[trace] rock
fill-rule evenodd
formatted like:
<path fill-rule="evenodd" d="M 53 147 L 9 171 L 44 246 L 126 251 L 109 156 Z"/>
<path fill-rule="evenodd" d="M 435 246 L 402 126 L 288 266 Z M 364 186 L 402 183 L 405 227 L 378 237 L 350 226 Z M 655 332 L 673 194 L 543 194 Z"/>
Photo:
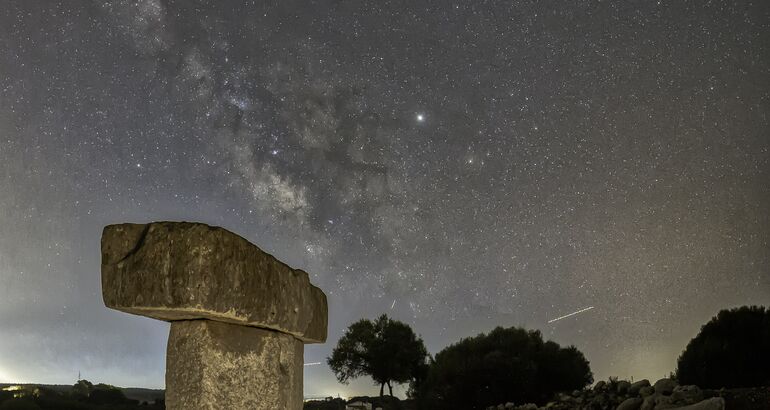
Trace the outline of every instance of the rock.
<path fill-rule="evenodd" d="M 639 391 L 639 395 L 644 398 L 644 397 L 648 397 L 653 395 L 654 393 L 655 395 L 655 389 L 651 386 L 644 386 L 646 387 L 642 387 Z"/>
<path fill-rule="evenodd" d="M 725 403 L 724 398 L 720 397 L 712 397 L 714 398 L 706 399 L 694 404 L 682 407 L 676 407 L 677 410 L 725 410 Z"/>
<path fill-rule="evenodd" d="M 105 305 L 117 310 L 167 321 L 207 319 L 271 329 L 290 334 L 308 343 L 323 343 L 326 339 L 327 315 L 327 301 L 322 291 L 310 283 L 307 273 L 289 267 L 241 237 L 224 229 L 197 223 L 159 222 L 161 223 L 111 225 L 104 228 L 102 239 L 102 286 Z"/>
<path fill-rule="evenodd" d="M 573 390 L 572 392 L 572 396 L 575 397 L 579 397 L 581 395 L 581 391 L 579 390 Z"/>
<path fill-rule="evenodd" d="M 639 394 L 641 388 L 645 387 L 650 386 L 650 381 L 646 379 L 642 379 L 644 380 L 641 380 L 631 384 L 628 391 L 630 395 L 635 395 Z"/>
<path fill-rule="evenodd" d="M 672 396 L 672 400 L 677 404 L 693 404 L 702 401 L 704 397 L 702 390 L 698 386 L 692 385 L 688 385 L 684 386 L 679 386 L 675 387 Z"/>
<path fill-rule="evenodd" d="M 676 382 L 668 378 L 662 378 L 655 383 L 653 387 L 654 387 L 656 393 L 666 395 L 671 395 L 674 389 L 677 385 Z"/>
<path fill-rule="evenodd" d="M 514 404 L 511 402 L 506 402 L 504 406 L 505 409 L 512 409 L 514 408 Z"/>
<path fill-rule="evenodd" d="M 303 405 L 303 343 L 291 335 L 267 330 L 206 320 L 172 322 L 168 342 L 166 384 L 166 408 L 172 410 L 195 409 L 301 409 Z"/>
<path fill-rule="evenodd" d="M 677 407 L 673 403 L 673 401 L 670 396 L 667 396 L 659 394 L 655 394 L 655 410 L 663 410 L 672 408 Z"/>
<path fill-rule="evenodd" d="M 607 405 L 607 398 L 603 395 L 598 395 L 592 399 L 592 403 L 597 406 L 603 408 L 606 403 Z"/>
<path fill-rule="evenodd" d="M 304 343 L 317 343 L 326 341 L 327 301 L 322 291 L 310 283 L 307 273 L 289 267 L 237 235 L 223 229 L 195 223 L 162 222 L 142 225 L 128 224 L 106 226 L 102 238 L 102 290 L 105 306 L 118 310 L 172 322 L 168 343 L 166 363 L 166 408 L 171 410 L 215 408 L 269 410 L 279 409 L 298 410 L 303 408 L 303 365 Z"/>
<path fill-rule="evenodd" d="M 600 381 L 596 383 L 593 389 L 593 390 L 598 391 L 602 391 L 605 389 L 606 383 L 605 381 Z"/>
<path fill-rule="evenodd" d="M 627 381 L 623 380 L 622 380 L 617 383 L 617 387 L 616 389 L 617 393 L 622 394 L 626 394 L 629 390 L 631 383 Z"/>
<path fill-rule="evenodd" d="M 642 407 L 641 405 L 640 410 L 654 410 L 656 404 L 654 395 L 648 395 L 650 396 L 646 396 L 643 400 Z M 652 387 L 648 386 L 646 386 L 650 388 Z"/>
<path fill-rule="evenodd" d="M 639 410 L 644 400 L 638 397 L 632 397 L 634 398 L 629 398 L 625 400 L 618 406 L 616 410 Z"/>
<path fill-rule="evenodd" d="M 532 403 L 528 403 L 517 407 L 516 410 L 538 410 L 538 406 Z"/>

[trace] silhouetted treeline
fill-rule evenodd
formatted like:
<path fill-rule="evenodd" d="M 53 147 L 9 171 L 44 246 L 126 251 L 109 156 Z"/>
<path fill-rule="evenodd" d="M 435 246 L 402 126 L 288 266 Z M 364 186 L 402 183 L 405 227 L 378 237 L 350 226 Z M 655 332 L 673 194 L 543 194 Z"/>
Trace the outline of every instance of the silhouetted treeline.
<path fill-rule="evenodd" d="M 122 390 L 116 387 L 104 384 L 95 385 L 86 380 L 79 380 L 70 391 L 58 391 L 41 386 L 27 385 L 10 387 L 0 391 L 0 410 L 65 410 L 133 410 L 137 409 L 152 410 L 161 410 L 165 408 L 163 400 L 158 400 L 154 403 L 141 402 L 126 398 Z"/>
<path fill-rule="evenodd" d="M 728 388 L 735 387 L 770 386 L 770 310 L 755 306 L 745 306 L 730 310 L 723 310 L 702 327 L 698 335 L 690 341 L 678 360 L 676 376 L 681 384 L 694 384 L 704 388 Z"/>
<path fill-rule="evenodd" d="M 529 331 L 519 328 L 504 328 L 498 327 L 491 332 L 462 340 L 440 351 L 428 367 L 425 375 L 414 383 L 412 394 L 417 397 L 420 409 L 471 410 L 507 402 L 522 403 L 544 403 L 557 392 L 581 389 L 593 381 L 588 362 L 580 351 L 573 347 L 563 348 L 551 341 L 544 342 L 539 331 Z"/>

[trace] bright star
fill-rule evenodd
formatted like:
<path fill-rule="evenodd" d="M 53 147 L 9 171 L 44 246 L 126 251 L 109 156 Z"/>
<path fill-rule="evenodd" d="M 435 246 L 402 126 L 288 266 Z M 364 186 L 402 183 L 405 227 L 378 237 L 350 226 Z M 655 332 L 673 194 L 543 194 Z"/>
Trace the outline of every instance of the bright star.
<path fill-rule="evenodd" d="M 425 118 L 426 117 L 422 114 L 417 114 L 416 118 L 418 122 L 424 122 Z"/>

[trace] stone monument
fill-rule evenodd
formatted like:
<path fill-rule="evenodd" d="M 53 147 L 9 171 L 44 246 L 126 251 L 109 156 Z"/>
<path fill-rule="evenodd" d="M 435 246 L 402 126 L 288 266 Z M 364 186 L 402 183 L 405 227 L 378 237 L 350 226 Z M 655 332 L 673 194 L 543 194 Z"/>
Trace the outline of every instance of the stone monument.
<path fill-rule="evenodd" d="M 327 331 L 327 302 L 323 292 L 311 284 L 306 272 L 291 268 L 241 237 L 222 228 L 197 223 L 175 222 L 160 222 L 145 224 L 122 224 L 106 226 L 101 237 L 103 302 L 109 308 L 171 322 L 166 361 L 166 408 L 171 410 L 184 409 L 301 409 L 303 405 L 303 361 L 304 343 L 325 343 Z"/>

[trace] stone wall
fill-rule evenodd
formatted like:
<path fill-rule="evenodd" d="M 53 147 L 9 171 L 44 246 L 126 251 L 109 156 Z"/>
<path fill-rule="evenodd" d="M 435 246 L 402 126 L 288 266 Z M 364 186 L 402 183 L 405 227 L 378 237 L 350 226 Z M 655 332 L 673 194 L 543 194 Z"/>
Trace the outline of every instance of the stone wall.
<path fill-rule="evenodd" d="M 665 378 L 659 380 L 653 385 L 646 379 L 632 383 L 627 381 L 619 381 L 612 379 L 608 382 L 600 381 L 592 388 L 580 391 L 576 390 L 569 394 L 560 394 L 553 401 L 542 407 L 531 404 L 516 405 L 512 402 L 488 407 L 488 410 L 506 409 L 523 410 L 538 410 L 542 409 L 555 410 L 579 409 L 584 410 L 663 410 L 671 409 L 690 410 L 725 410 L 725 400 L 721 397 L 710 397 L 713 393 L 707 394 L 696 385 L 680 386 L 672 379 Z"/>

